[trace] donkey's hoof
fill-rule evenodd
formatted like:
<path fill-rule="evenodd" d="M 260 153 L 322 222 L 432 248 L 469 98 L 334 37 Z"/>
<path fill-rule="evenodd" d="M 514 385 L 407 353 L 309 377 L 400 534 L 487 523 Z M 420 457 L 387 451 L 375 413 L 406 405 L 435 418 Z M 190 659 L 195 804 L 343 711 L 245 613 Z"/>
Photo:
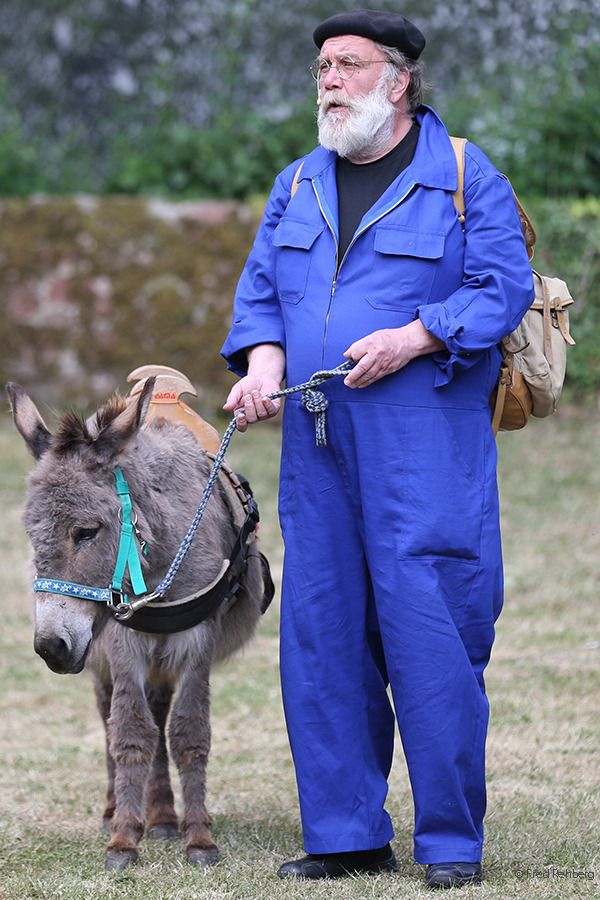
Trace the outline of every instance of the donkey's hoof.
<path fill-rule="evenodd" d="M 137 851 L 133 849 L 115 850 L 106 850 L 106 858 L 105 867 L 106 871 L 123 871 L 136 863 L 139 855 Z"/>
<path fill-rule="evenodd" d="M 180 840 L 181 834 L 176 825 L 162 824 L 156 824 L 148 829 L 147 836 L 153 839 L 164 841 Z"/>
<path fill-rule="evenodd" d="M 187 850 L 187 859 L 190 864 L 202 867 L 214 866 L 218 864 L 218 848 L 215 846 L 207 848 L 202 848 L 192 847 Z"/>

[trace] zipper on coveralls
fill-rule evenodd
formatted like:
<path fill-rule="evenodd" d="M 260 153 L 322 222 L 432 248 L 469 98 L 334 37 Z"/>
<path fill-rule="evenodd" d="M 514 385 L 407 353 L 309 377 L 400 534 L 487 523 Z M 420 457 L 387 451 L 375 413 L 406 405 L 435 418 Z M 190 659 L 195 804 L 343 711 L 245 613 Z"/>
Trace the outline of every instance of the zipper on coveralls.
<path fill-rule="evenodd" d="M 323 361 L 324 355 L 327 330 L 328 323 L 337 281 L 337 276 L 341 263 L 339 263 L 339 244 L 335 230 L 332 225 L 326 214 L 322 204 L 317 190 L 313 180 L 311 183 L 321 212 L 330 230 L 335 243 L 336 251 L 336 262 L 335 275 L 332 284 L 325 324 L 322 354 L 322 365 L 324 365 Z"/>
<path fill-rule="evenodd" d="M 336 266 L 335 275 L 331 289 L 328 308 L 326 316 L 323 341 L 322 354 L 322 365 L 324 365 L 325 347 L 329 320 L 338 277 L 341 267 L 355 241 L 369 228 L 375 224 L 401 204 L 408 196 L 416 185 L 416 181 L 412 183 L 402 197 L 397 200 L 394 204 L 386 209 L 374 219 L 370 221 L 359 231 L 354 236 L 347 248 L 341 261 L 339 261 L 339 243 L 334 229 L 325 212 L 315 185 L 313 180 L 312 183 L 319 207 L 324 218 L 333 236 L 336 248 Z"/>

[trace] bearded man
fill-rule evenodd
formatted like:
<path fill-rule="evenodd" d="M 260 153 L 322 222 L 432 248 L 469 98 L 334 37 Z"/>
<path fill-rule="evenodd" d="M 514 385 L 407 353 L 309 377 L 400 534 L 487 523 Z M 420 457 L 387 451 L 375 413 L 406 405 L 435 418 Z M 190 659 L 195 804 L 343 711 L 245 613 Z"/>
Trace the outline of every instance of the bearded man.
<path fill-rule="evenodd" d="M 285 377 L 289 386 L 308 381 L 314 372 L 337 367 L 345 358 L 356 363 L 345 378 L 327 382 L 327 446 L 315 446 L 313 416 L 294 395 L 287 399 L 283 424 L 280 514 L 286 550 L 281 604 L 281 673 L 285 714 L 297 776 L 306 856 L 281 865 L 279 876 L 312 879 L 397 870 L 391 821 L 385 807 L 397 720 L 415 802 L 414 855 L 432 888 L 480 882 L 485 804 L 484 749 L 489 715 L 483 673 L 491 652 L 495 620 L 502 606 L 502 575 L 495 446 L 489 401 L 500 367 L 499 341 L 516 326 L 533 299 L 532 277 L 515 201 L 509 184 L 475 145 L 467 144 L 465 166 L 466 218 L 463 231 L 451 195 L 457 188 L 457 163 L 446 128 L 432 109 L 421 104 L 423 34 L 400 14 L 360 9 L 329 18 L 315 29 L 319 148 L 279 174 L 236 294 L 232 328 L 222 352 L 240 378 L 224 407 L 238 412 L 238 428 L 277 414 L 279 401 L 269 398 Z"/>

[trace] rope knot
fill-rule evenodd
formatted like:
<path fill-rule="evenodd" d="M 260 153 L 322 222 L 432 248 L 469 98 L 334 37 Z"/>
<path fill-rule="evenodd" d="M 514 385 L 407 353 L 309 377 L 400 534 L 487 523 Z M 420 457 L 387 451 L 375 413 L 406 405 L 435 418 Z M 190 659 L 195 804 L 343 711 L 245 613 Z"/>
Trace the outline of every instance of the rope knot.
<path fill-rule="evenodd" d="M 301 401 L 307 410 L 315 413 L 316 440 L 317 446 L 323 447 L 327 445 L 325 422 L 326 410 L 329 402 L 323 392 L 313 389 L 317 386 L 334 377 L 344 374 L 356 364 L 353 360 L 347 360 L 341 365 L 334 369 L 321 371 L 314 373 L 308 382 L 284 389 L 267 395 L 272 399 L 301 391 Z"/>
<path fill-rule="evenodd" d="M 302 391 L 301 400 L 306 409 L 314 413 L 323 412 L 328 408 L 328 401 L 324 393 L 320 391 L 309 388 Z"/>
<path fill-rule="evenodd" d="M 301 398 L 302 403 L 308 411 L 315 413 L 316 445 L 322 447 L 327 446 L 326 429 L 326 410 L 329 404 L 327 398 L 323 392 L 310 388 L 306 388 L 302 391 Z M 321 381 L 316 383 L 322 383 Z"/>

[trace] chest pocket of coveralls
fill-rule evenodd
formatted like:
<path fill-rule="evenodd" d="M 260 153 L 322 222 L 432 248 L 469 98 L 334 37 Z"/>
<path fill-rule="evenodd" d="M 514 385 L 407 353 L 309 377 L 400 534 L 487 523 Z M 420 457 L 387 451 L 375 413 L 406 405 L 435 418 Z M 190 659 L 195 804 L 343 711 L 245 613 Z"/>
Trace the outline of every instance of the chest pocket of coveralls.
<path fill-rule="evenodd" d="M 367 300 L 374 308 L 392 310 L 406 310 L 412 312 L 420 305 L 428 301 L 437 267 L 436 263 L 444 255 L 445 233 L 441 231 L 411 229 L 403 226 L 380 225 L 375 227 L 374 246 L 374 262 L 370 279 L 370 289 L 367 295 Z"/>
<path fill-rule="evenodd" d="M 282 220 L 274 231 L 271 239 L 274 247 L 278 248 L 276 263 L 276 277 L 277 293 L 281 301 L 297 304 L 305 295 L 312 254 L 311 249 L 317 238 L 322 232 L 325 226 L 323 222 L 319 223 L 287 217 Z"/>

